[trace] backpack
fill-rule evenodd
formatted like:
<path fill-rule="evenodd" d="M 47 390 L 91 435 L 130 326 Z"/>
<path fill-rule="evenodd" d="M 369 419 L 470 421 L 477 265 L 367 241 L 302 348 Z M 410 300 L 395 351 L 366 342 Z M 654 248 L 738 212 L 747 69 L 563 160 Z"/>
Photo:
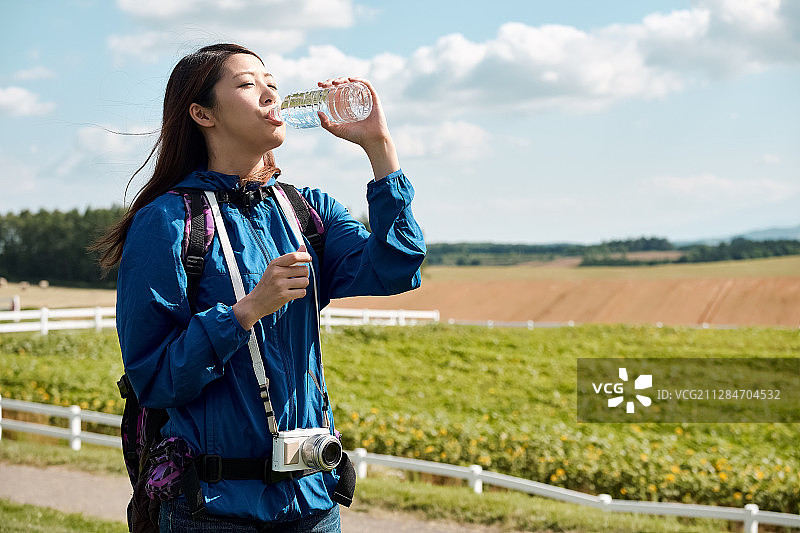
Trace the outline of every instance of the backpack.
<path fill-rule="evenodd" d="M 137 533 L 158 533 L 160 501 L 176 497 L 183 490 L 192 515 L 196 516 L 204 511 L 198 473 L 186 444 L 180 439 L 162 439 L 161 430 L 169 418 L 166 409 L 141 407 L 126 373 L 116 384 L 125 403 L 121 424 L 121 436 L 124 461 L 133 489 L 133 493 L 127 509 L 128 530 Z M 204 268 L 204 257 L 214 236 L 214 220 L 202 189 L 177 189 L 168 192 L 182 195 L 186 209 L 185 229 L 182 244 L 182 258 L 187 277 L 187 294 L 193 315 L 197 310 L 195 301 L 198 285 Z M 272 192 L 283 195 L 289 200 L 303 234 L 308 240 L 322 265 L 324 249 L 324 227 L 318 214 L 291 184 L 277 183 L 276 187 L 217 192 L 218 203 L 231 202 L 246 210 L 264 199 Z M 343 453 L 341 478 L 354 489 L 355 475 L 349 459 Z M 339 502 L 348 506 L 352 499 L 352 491 L 346 492 Z M 160 479 L 158 483 L 149 483 L 151 476 Z M 150 472 L 154 464 L 159 472 Z"/>

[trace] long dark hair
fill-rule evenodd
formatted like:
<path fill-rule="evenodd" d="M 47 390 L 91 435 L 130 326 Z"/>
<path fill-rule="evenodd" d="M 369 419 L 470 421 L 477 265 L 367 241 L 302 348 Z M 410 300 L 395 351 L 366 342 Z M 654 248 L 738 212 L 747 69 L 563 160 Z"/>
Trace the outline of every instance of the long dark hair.
<path fill-rule="evenodd" d="M 216 105 L 214 87 L 223 75 L 223 65 L 230 56 L 237 54 L 251 54 L 263 62 L 258 55 L 246 48 L 235 44 L 216 44 L 202 48 L 182 58 L 173 69 L 166 87 L 163 108 L 162 126 L 156 143 L 145 161 L 133 175 L 131 180 L 144 169 L 155 154 L 155 167 L 152 176 L 137 194 L 123 217 L 89 248 L 101 253 L 99 262 L 105 273 L 120 261 L 126 236 L 136 212 L 159 196 L 167 192 L 188 174 L 208 162 L 208 152 L 204 137 L 188 112 L 190 104 L 195 103 L 211 109 Z M 259 176 L 266 176 L 278 171 L 272 153 L 268 152 L 265 156 L 265 169 L 259 172 Z"/>

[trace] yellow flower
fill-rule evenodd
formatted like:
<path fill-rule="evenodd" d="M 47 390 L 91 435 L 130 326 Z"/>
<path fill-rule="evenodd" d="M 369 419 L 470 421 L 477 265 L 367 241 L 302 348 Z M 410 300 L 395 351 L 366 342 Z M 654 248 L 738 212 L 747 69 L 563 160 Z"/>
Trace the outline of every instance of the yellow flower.
<path fill-rule="evenodd" d="M 557 476 L 554 474 L 553 473 L 550 477 L 550 480 L 554 482 L 555 481 L 557 480 Z"/>
<path fill-rule="evenodd" d="M 648 491 L 653 493 L 657 492 L 657 488 L 656 485 L 652 484 L 648 485 Z"/>
<path fill-rule="evenodd" d="M 724 481 L 727 480 L 727 474 L 724 472 L 720 472 L 719 474 L 719 478 Z"/>
<path fill-rule="evenodd" d="M 620 493 L 623 495 L 627 494 L 627 492 L 626 487 L 625 489 L 624 487 L 620 489 Z"/>
<path fill-rule="evenodd" d="M 672 473 L 678 474 L 679 472 L 680 474 L 680 467 L 676 465 L 672 465 L 670 469 Z"/>
<path fill-rule="evenodd" d="M 741 492 L 738 492 L 738 491 L 734 493 L 734 497 L 735 499 L 739 500 L 743 497 L 742 496 Z"/>
<path fill-rule="evenodd" d="M 691 455 L 690 456 L 695 454 L 695 450 L 691 449 L 687 449 L 686 452 L 687 455 Z"/>
<path fill-rule="evenodd" d="M 565 474 L 565 470 L 561 468 L 558 468 L 556 471 L 556 475 L 559 476 L 564 476 Z"/>
<path fill-rule="evenodd" d="M 359 418 L 359 417 L 358 413 L 354 412 L 352 412 L 350 416 L 353 421 L 357 421 Z"/>
<path fill-rule="evenodd" d="M 647 454 L 642 453 L 640 456 L 641 461 L 646 462 L 648 461 L 648 457 Z"/>
<path fill-rule="evenodd" d="M 676 479 L 674 475 L 672 474 L 667 474 L 665 477 L 665 478 L 667 481 L 672 482 Z"/>
<path fill-rule="evenodd" d="M 429 445 L 425 448 L 425 454 L 433 452 L 435 448 L 431 445 Z"/>
<path fill-rule="evenodd" d="M 763 479 L 764 477 L 764 473 L 762 471 L 758 470 L 756 473 L 756 477 L 759 479 Z"/>
<path fill-rule="evenodd" d="M 680 427 L 676 427 L 675 432 L 676 434 L 681 435 L 684 433 L 683 429 Z"/>

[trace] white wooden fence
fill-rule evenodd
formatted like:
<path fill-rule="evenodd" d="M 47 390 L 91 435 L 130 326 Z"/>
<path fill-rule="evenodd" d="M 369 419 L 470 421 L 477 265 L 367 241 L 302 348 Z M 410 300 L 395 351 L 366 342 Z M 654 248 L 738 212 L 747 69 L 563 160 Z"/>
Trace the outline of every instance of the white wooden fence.
<path fill-rule="evenodd" d="M 50 330 L 67 329 L 91 329 L 116 328 L 115 307 L 95 307 L 93 308 L 58 309 L 48 309 L 4 311 L 0 312 L 0 333 L 37 331 L 46 335 Z M 321 326 L 329 330 L 332 326 L 369 324 L 380 325 L 413 325 L 423 322 L 439 322 L 439 311 L 389 310 L 360 309 L 326 308 L 321 313 Z"/>
<path fill-rule="evenodd" d="M 800 528 L 800 515 L 760 510 L 756 504 L 747 504 L 742 508 L 707 505 L 643 501 L 617 500 L 606 494 L 593 495 L 529 480 L 483 470 L 478 464 L 467 467 L 427 461 L 369 453 L 363 447 L 348 453 L 360 478 L 366 478 L 369 465 L 380 466 L 466 480 L 474 492 L 481 493 L 484 484 L 520 491 L 525 493 L 614 512 L 626 512 L 699 518 L 722 519 L 744 523 L 744 533 L 757 533 L 759 523 L 789 527 Z M 93 422 L 98 424 L 119 427 L 121 416 L 83 410 L 78 406 L 62 407 L 10 399 L 0 398 L 0 440 L 3 429 L 44 435 L 69 440 L 72 450 L 79 450 L 82 442 L 121 448 L 121 441 L 119 437 L 86 432 L 81 430 L 81 422 Z M 62 428 L 10 419 L 2 419 L 3 408 L 20 412 L 37 413 L 69 419 L 69 428 Z"/>

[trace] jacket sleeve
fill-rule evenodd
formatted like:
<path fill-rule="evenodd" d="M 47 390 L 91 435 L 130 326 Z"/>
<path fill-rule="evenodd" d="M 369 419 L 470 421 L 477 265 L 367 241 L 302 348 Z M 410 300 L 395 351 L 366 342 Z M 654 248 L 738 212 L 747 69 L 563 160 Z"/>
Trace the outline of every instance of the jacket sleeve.
<path fill-rule="evenodd" d="M 119 269 L 117 287 L 117 327 L 125 370 L 142 405 L 161 408 L 184 405 L 199 396 L 203 387 L 223 374 L 224 365 L 236 350 L 247 342 L 249 333 L 242 328 L 229 306 L 220 303 L 195 315 L 191 314 L 186 289 L 186 276 L 181 259 L 181 246 L 185 209 L 176 202 L 174 211 L 170 212 L 167 201 L 158 205 L 150 204 L 137 213 L 128 232 Z"/>
<path fill-rule="evenodd" d="M 305 191 L 311 204 L 319 207 L 325 230 L 324 262 L 322 270 L 321 306 L 327 305 L 329 299 L 363 295 L 388 295 L 401 293 L 418 287 L 421 280 L 420 267 L 426 252 L 422 231 L 413 216 L 410 205 L 415 192 L 410 182 L 401 171 L 397 171 L 379 180 L 368 182 L 367 193 L 371 234 L 338 202 L 317 190 Z"/>

